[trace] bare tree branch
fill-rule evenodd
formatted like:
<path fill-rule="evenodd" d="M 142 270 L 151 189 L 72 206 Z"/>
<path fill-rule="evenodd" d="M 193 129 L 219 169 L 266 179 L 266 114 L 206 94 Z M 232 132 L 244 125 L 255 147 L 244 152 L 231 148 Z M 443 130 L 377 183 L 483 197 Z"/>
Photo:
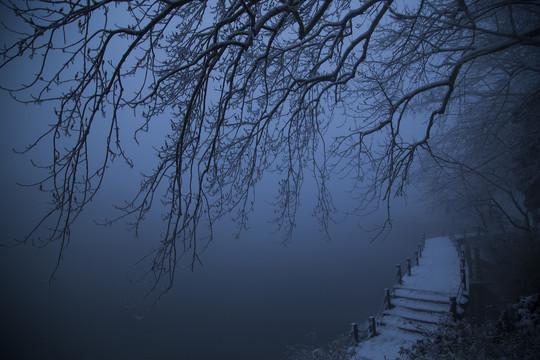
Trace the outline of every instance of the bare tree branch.
<path fill-rule="evenodd" d="M 213 2 L 189 0 L 115 1 L 42 0 L 19 2 L 7 0 L 0 3 L 20 22 L 10 29 L 14 39 L 0 50 L 0 71 L 7 71 L 22 58 L 30 58 L 34 67 L 20 86 L 2 85 L 18 102 L 55 104 L 55 122 L 23 152 L 33 151 L 46 142 L 51 141 L 51 160 L 41 181 L 32 184 L 51 194 L 51 209 L 23 241 L 33 238 L 43 228 L 50 228 L 44 243 L 59 242 L 58 266 L 71 236 L 70 228 L 100 190 L 113 160 L 120 159 L 130 167 L 138 166 L 129 149 L 144 140 L 144 133 L 167 117 L 171 127 L 156 149 L 155 168 L 142 177 L 138 193 L 123 205 L 117 206 L 120 214 L 106 223 L 129 219 L 136 234 L 153 208 L 163 209 L 163 233 L 149 266 L 154 289 L 163 292 L 171 288 L 178 263 L 193 269 L 212 237 L 212 224 L 232 213 L 240 231 L 245 229 L 254 204 L 256 185 L 268 171 L 280 175 L 273 220 L 288 243 L 294 230 L 304 176 L 313 173 L 319 193 L 313 214 L 326 234 L 335 210 L 328 182 L 333 173 L 355 179 L 352 196 L 358 199 L 358 211 L 371 202 L 384 204 L 388 215 L 382 230 L 391 223 L 390 199 L 404 194 L 419 154 L 436 155 L 431 139 L 443 131 L 463 102 L 504 88 L 493 86 L 503 71 L 538 73 L 538 63 L 524 64 L 539 47 L 540 4 L 536 1 L 478 0 L 462 1 L 422 0 L 415 3 L 385 0 L 351 1 L 283 0 L 279 1 L 223 0 Z M 121 121 L 129 109 L 135 114 L 131 128 Z M 482 72 L 477 67 L 493 60 L 498 64 Z M 516 54 L 520 55 L 506 66 L 503 61 Z M 206 227 L 209 236 L 201 236 Z"/>

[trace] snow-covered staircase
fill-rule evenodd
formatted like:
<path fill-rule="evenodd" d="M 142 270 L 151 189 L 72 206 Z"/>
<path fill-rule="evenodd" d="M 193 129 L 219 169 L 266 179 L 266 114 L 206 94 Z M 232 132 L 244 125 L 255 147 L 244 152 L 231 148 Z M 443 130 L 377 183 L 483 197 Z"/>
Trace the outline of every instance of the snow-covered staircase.
<path fill-rule="evenodd" d="M 449 295 L 445 293 L 439 292 L 396 287 L 391 303 L 391 308 L 384 311 L 380 324 L 382 326 L 393 326 L 401 330 L 411 332 L 423 334 L 423 333 L 433 331 L 442 323 L 447 321 L 451 316 Z"/>
<path fill-rule="evenodd" d="M 428 333 L 451 321 L 453 316 L 452 309 L 451 297 L 456 298 L 456 309 L 458 314 L 462 311 L 460 304 L 466 303 L 468 294 L 464 289 L 460 272 L 461 265 L 457 249 L 449 237 L 425 239 L 423 254 L 418 265 L 411 269 L 411 275 L 402 278 L 401 284 L 395 284 L 391 291 L 390 307 L 386 307 L 377 317 L 376 335 L 360 343 L 356 349 L 356 355 L 350 360 L 371 359 L 396 359 L 399 355 L 399 348 L 404 347 L 409 347 Z"/>

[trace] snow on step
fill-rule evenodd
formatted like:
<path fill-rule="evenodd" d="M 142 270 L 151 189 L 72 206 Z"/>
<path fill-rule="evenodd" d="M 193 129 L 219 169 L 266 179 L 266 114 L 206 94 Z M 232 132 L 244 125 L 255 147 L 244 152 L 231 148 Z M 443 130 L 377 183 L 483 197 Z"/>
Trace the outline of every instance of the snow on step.
<path fill-rule="evenodd" d="M 409 347 L 427 332 L 434 331 L 450 317 L 450 296 L 456 296 L 460 286 L 460 262 L 457 252 L 449 237 L 427 239 L 419 265 L 411 268 L 411 276 L 404 276 L 402 285 L 395 287 L 391 300 L 392 308 L 384 312 L 377 330 L 377 336 L 359 344 L 356 355 L 350 360 L 379 359 L 394 359 L 399 356 L 400 347 Z"/>
<path fill-rule="evenodd" d="M 402 298 L 393 298 L 391 301 L 393 306 L 411 309 L 416 310 L 427 311 L 439 313 L 447 313 L 450 309 L 450 305 L 448 302 L 444 304 L 443 303 L 429 302 L 423 302 L 418 300 L 414 300 Z"/>
<path fill-rule="evenodd" d="M 378 335 L 362 343 L 360 348 L 357 348 L 357 354 L 350 360 L 375 360 L 392 359 L 396 359 L 399 355 L 399 351 L 401 347 L 410 346 L 410 343 L 414 342 L 422 338 L 423 334 L 400 330 L 396 327 L 382 326 L 378 329 Z"/>
<path fill-rule="evenodd" d="M 391 326 L 403 330 L 419 333 L 424 333 L 437 330 L 438 324 L 427 323 L 423 323 L 407 319 L 400 316 L 390 315 L 385 315 L 382 320 L 382 326 Z"/>
<path fill-rule="evenodd" d="M 409 308 L 395 307 L 395 308 L 384 311 L 385 316 L 390 315 L 397 316 L 402 318 L 406 320 L 415 321 L 421 323 L 433 324 L 438 325 L 443 319 L 442 318 L 447 316 L 447 313 L 435 312 L 420 310 L 414 310 Z M 384 316 L 383 320 L 384 322 Z"/>
<path fill-rule="evenodd" d="M 450 296 L 454 296 L 456 295 L 446 292 L 440 292 L 421 290 L 399 287 L 395 288 L 394 297 L 409 299 L 420 299 L 427 302 L 431 302 L 445 304 L 449 304 L 450 300 L 449 301 Z"/>

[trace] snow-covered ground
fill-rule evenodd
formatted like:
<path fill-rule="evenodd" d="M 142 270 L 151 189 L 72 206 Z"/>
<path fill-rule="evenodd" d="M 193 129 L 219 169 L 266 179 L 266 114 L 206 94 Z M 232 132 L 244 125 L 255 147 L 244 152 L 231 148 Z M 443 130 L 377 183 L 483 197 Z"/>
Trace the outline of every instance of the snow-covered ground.
<path fill-rule="evenodd" d="M 426 239 L 423 253 L 418 266 L 412 267 L 411 276 L 406 276 L 407 271 L 403 268 L 403 284 L 395 286 L 391 300 L 391 309 L 386 309 L 378 320 L 377 335 L 359 344 L 356 349 L 356 354 L 351 360 L 371 359 L 371 360 L 399 358 L 399 351 L 401 347 L 409 347 L 415 342 L 423 337 L 426 331 L 434 331 L 440 324 L 450 320 L 450 296 L 457 296 L 460 289 L 461 278 L 460 271 L 460 261 L 457 250 L 449 237 L 436 238 Z"/>

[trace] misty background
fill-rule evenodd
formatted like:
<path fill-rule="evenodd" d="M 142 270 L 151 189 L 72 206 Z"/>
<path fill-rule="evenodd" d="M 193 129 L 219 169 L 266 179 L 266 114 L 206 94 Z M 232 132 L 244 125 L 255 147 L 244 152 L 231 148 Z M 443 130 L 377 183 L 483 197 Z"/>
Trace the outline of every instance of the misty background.
<path fill-rule="evenodd" d="M 370 242 L 373 234 L 364 230 L 380 224 L 385 214 L 376 213 L 368 218 L 351 217 L 331 227 L 332 240 L 327 242 L 310 214 L 314 195 L 309 185 L 304 188 L 297 226 L 292 242 L 287 246 L 279 244 L 282 239 L 267 221 L 273 208 L 267 204 L 275 190 L 272 179 L 266 180 L 257 188 L 258 201 L 247 231 L 237 240 L 234 236 L 236 229 L 232 222 L 222 221 L 216 225 L 214 240 L 202 256 L 203 266 L 197 266 L 193 273 L 179 268 L 174 288 L 153 307 L 151 301 L 141 302 L 149 284 L 135 281 L 147 269 L 136 263 L 155 246 L 152 228 L 159 228 L 159 217 L 151 219 L 138 239 L 121 223 L 112 227 L 96 226 L 94 222 L 115 213 L 109 199 L 118 203 L 130 193 L 132 174 L 125 168 L 109 178 L 100 200 L 95 201 L 73 229 L 72 239 L 55 280 L 49 285 L 48 280 L 57 260 L 58 248 L 53 244 L 43 248 L 29 244 L 11 248 L 4 247 L 0 250 L 2 347 L 9 358 L 26 359 L 70 358 L 89 359 L 123 358 L 142 359 L 200 359 L 223 358 L 246 359 L 283 359 L 287 346 L 303 344 L 325 344 L 348 330 L 351 322 L 362 323 L 377 311 L 383 296 L 383 288 L 391 285 L 395 274 L 395 265 L 412 256 L 423 232 L 429 237 L 451 230 L 453 225 L 411 197 L 396 203 L 393 209 L 394 227 L 386 238 Z M 28 156 L 14 154 L 12 149 L 22 149 L 39 130 L 36 126 L 47 114 L 42 107 L 26 106 L 14 102 L 2 93 L 1 143 L 2 239 L 5 243 L 22 238 L 47 209 L 47 196 L 33 188 L 21 187 L 15 183 L 27 183 L 37 176 Z M 349 206 L 352 201 L 345 191 L 336 191 L 336 206 Z M 335 180 L 334 190 L 344 184 Z"/>
<path fill-rule="evenodd" d="M 26 9 L 27 3 L 1 3 L 13 16 L 0 13 L 2 23 L 22 31 L 23 42 L 3 37 L 1 87 L 35 84 L 16 95 L 31 102 L 52 101 L 46 105 L 21 105 L 1 91 L 0 136 L 1 195 L 0 304 L 1 354 L 14 359 L 284 359 L 288 346 L 326 344 L 379 311 L 384 288 L 392 285 L 396 265 L 413 256 L 422 235 L 431 237 L 469 229 L 474 222 L 485 233 L 501 235 L 497 242 L 478 240 L 498 254 L 489 260 L 496 268 L 503 258 L 510 270 L 496 293 L 509 293 L 506 284 L 531 278 L 538 263 L 531 240 L 537 239 L 540 220 L 539 174 L 540 132 L 538 121 L 540 90 L 538 3 L 486 1 L 368 2 L 232 2 L 236 8 L 225 9 L 224 2 L 103 2 L 95 9 L 88 3 L 63 3 L 55 8 Z M 144 220 L 137 238 L 123 220 L 110 227 L 98 225 L 123 214 L 113 207 L 133 198 L 141 186 L 141 172 L 165 179 L 158 187 L 141 187 L 157 199 L 147 214 L 145 196 L 123 208 L 128 212 L 143 209 Z M 65 247 L 43 226 L 25 245 L 11 246 L 26 236 L 50 209 L 47 202 L 56 197 L 57 215 L 71 242 Z M 378 208 L 362 208 L 370 197 L 380 200 L 390 198 L 392 229 L 386 236 L 371 241 L 387 217 L 384 200 Z M 239 239 L 231 210 L 251 216 Z M 206 221 L 216 220 L 213 240 L 204 251 Z M 50 129 L 56 130 L 43 137 L 29 154 L 15 155 Z M 329 215 L 341 220 L 330 225 L 331 242 L 321 232 Z M 91 203 L 85 203 L 104 173 L 104 183 Z M 166 234 L 166 216 L 183 226 Z M 446 216 L 446 209 L 471 223 L 459 223 Z M 84 207 L 81 217 L 71 226 L 68 217 Z M 268 220 L 276 217 L 284 223 L 280 232 Z M 345 217 L 344 212 L 360 207 L 362 215 Z M 292 239 L 284 238 L 289 226 L 294 227 Z M 327 188 L 339 213 L 325 197 Z M 170 279 L 174 287 L 160 297 Z M 478 265 L 488 262 L 483 256 L 475 256 Z M 238 19 L 230 21 L 230 11 L 237 11 Z M 52 173 L 39 166 L 56 165 Z M 393 199 L 404 188 L 407 197 Z M 40 56 L 47 60 L 40 74 Z M 66 101 L 58 112 L 58 97 Z M 535 266 L 518 268 L 528 261 Z"/>

